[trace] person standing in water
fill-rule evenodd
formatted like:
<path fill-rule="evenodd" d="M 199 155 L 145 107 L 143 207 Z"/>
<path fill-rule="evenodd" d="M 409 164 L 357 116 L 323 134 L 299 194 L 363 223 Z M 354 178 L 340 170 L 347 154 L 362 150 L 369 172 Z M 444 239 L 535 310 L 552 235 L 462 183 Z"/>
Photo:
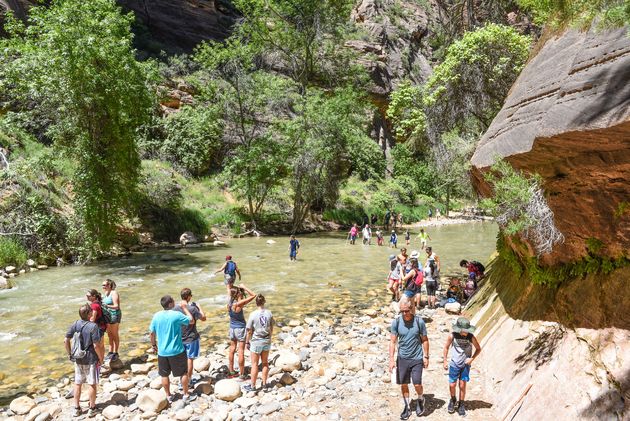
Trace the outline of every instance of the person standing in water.
<path fill-rule="evenodd" d="M 426 248 L 427 244 L 427 240 L 431 240 L 431 237 L 427 234 L 429 233 L 425 232 L 424 228 L 420 228 L 420 233 L 417 235 L 421 242 L 421 249 L 423 250 Z"/>
<path fill-rule="evenodd" d="M 244 387 L 244 391 L 255 391 L 258 372 L 259 359 L 262 366 L 262 389 L 269 392 L 270 388 L 267 382 L 269 371 L 268 359 L 270 348 L 271 338 L 273 331 L 274 320 L 271 311 L 265 308 L 266 298 L 260 294 L 256 296 L 256 305 L 259 307 L 250 316 L 247 323 L 247 336 L 246 347 L 250 350 L 251 358 L 251 384 Z"/>
<path fill-rule="evenodd" d="M 300 245 L 299 241 L 296 239 L 294 235 L 291 235 L 290 237 L 289 252 L 289 256 L 291 261 L 295 261 L 297 260 L 297 256 Z"/>
<path fill-rule="evenodd" d="M 229 333 L 230 346 L 228 352 L 228 363 L 229 377 L 235 377 L 240 374 L 240 379 L 243 380 L 247 379 L 245 372 L 245 359 L 244 355 L 246 338 L 246 323 L 243 308 L 257 297 L 256 295 L 243 284 L 231 288 L 230 299 L 227 306 L 230 320 L 229 327 Z M 238 360 L 239 372 L 234 371 L 234 354 L 238 351 Z M 245 296 L 249 293 L 249 297 Z"/>
<path fill-rule="evenodd" d="M 122 315 L 120 303 L 120 296 L 116 290 L 116 284 L 112 279 L 107 279 L 102 285 L 102 287 L 106 293 L 102 299 L 102 306 L 103 312 L 106 312 L 108 320 L 106 330 L 109 341 L 109 348 L 110 350 L 106 358 L 113 360 L 119 358 L 119 354 L 118 354 L 120 342 L 119 331 Z"/>
<path fill-rule="evenodd" d="M 453 413 L 456 409 L 461 417 L 466 415 L 464 402 L 465 398 L 467 382 L 470 382 L 470 372 L 471 364 L 481 351 L 481 347 L 477 339 L 473 334 L 477 327 L 471 325 L 469 320 L 463 317 L 459 317 L 452 327 L 452 332 L 448 337 L 443 350 L 443 366 L 445 370 L 448 370 L 450 399 L 448 406 L 448 412 Z M 456 398 L 456 389 L 459 382 L 459 403 Z M 452 349 L 450 363 L 448 360 L 448 349 Z M 474 355 L 471 349 L 475 348 Z"/>
<path fill-rule="evenodd" d="M 351 228 L 348 235 L 350 240 L 350 244 L 354 245 L 358 234 L 358 228 L 356 222 Z"/>
<path fill-rule="evenodd" d="M 422 318 L 415 315 L 412 304 L 407 300 L 401 300 L 400 305 L 401 314 L 392 321 L 389 348 L 389 368 L 391 373 L 396 368 L 396 383 L 400 385 L 403 399 L 403 411 L 400 416 L 400 420 L 407 420 L 411 415 L 411 404 L 408 383 L 413 383 L 417 395 L 416 414 L 419 418 L 423 413 L 425 408 L 425 399 L 423 395 L 422 374 L 424 369 L 428 367 L 429 361 L 429 344 L 426 326 Z M 395 358 L 397 344 L 398 348 L 397 358 Z"/>
<path fill-rule="evenodd" d="M 377 241 L 377 245 L 380 246 L 382 246 L 384 242 L 383 235 L 382 231 L 379 228 L 376 232 Z"/>
<path fill-rule="evenodd" d="M 390 246 L 394 248 L 397 248 L 397 242 L 398 238 L 396 232 L 393 230 L 392 229 L 389 242 Z"/>
<path fill-rule="evenodd" d="M 410 232 L 408 228 L 407 230 L 406 228 L 405 235 L 406 246 L 409 246 L 410 244 Z"/>
<path fill-rule="evenodd" d="M 371 243 L 371 230 L 369 226 L 369 225 L 366 224 L 363 229 L 362 232 L 363 241 L 363 245 L 370 245 Z"/>
<path fill-rule="evenodd" d="M 224 285 L 226 286 L 228 295 L 230 294 L 230 290 L 234 284 L 236 279 L 236 275 L 238 274 L 239 282 L 241 281 L 241 274 L 235 261 L 233 261 L 231 255 L 227 255 L 225 259 L 225 263 L 217 270 L 214 273 L 224 272 Z"/>

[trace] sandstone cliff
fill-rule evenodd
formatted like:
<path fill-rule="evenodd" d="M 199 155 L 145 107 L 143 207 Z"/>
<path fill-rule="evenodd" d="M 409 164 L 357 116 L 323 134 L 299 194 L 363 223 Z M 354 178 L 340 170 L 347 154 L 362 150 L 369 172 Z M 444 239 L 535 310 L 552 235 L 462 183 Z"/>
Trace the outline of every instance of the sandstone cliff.
<path fill-rule="evenodd" d="M 497 156 L 506 159 L 515 167 L 529 173 L 538 172 L 544 179 L 544 188 L 549 205 L 555 214 L 556 225 L 566 238 L 564 244 L 558 245 L 550 255 L 543 256 L 542 263 L 549 265 L 578 260 L 586 254 L 588 239 L 597 239 L 605 245 L 600 254 L 612 257 L 628 254 L 630 246 L 630 38 L 626 29 L 603 32 L 592 29 L 586 32 L 571 30 L 548 39 L 528 64 L 513 87 L 503 107 L 483 137 L 472 159 L 474 182 L 481 195 L 490 195 L 490 189 L 482 176 Z"/>

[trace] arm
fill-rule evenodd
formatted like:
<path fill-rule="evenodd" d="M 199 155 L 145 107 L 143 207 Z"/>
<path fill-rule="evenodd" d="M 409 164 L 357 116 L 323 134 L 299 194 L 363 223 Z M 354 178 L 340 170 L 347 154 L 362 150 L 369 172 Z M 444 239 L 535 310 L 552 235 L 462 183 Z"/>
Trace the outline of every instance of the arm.
<path fill-rule="evenodd" d="M 449 335 L 445 344 L 443 351 L 443 365 L 445 370 L 448 369 L 448 364 L 447 360 L 448 356 L 448 352 L 453 340 L 453 336 Z"/>
<path fill-rule="evenodd" d="M 71 349 L 70 338 L 66 337 L 64 340 L 64 344 L 66 351 L 67 354 L 70 359 L 71 357 Z"/>
<path fill-rule="evenodd" d="M 153 351 L 157 353 L 157 345 L 156 336 L 155 332 L 150 332 L 150 339 Z"/>
<path fill-rule="evenodd" d="M 91 315 L 89 321 L 94 322 L 96 322 L 97 318 L 97 313 L 96 311 L 92 309 Z"/>
<path fill-rule="evenodd" d="M 250 295 L 249 297 L 244 299 L 237 302 L 232 305 L 234 311 L 238 312 L 243 307 L 248 304 L 256 298 L 256 295 Z"/>
<path fill-rule="evenodd" d="M 105 306 L 110 309 L 116 310 L 120 309 L 120 302 L 119 295 L 116 291 L 112 291 L 112 296 L 113 304 Z"/>
<path fill-rule="evenodd" d="M 481 351 L 481 347 L 475 336 L 473 336 L 472 339 L 473 346 L 475 347 L 475 351 L 472 356 L 472 357 L 467 359 L 465 362 L 467 365 L 471 365 L 475 358 L 479 355 Z"/>
<path fill-rule="evenodd" d="M 241 279 L 241 274 L 239 268 L 238 270 L 238 266 L 235 270 L 238 275 L 239 279 L 240 282 Z"/>
<path fill-rule="evenodd" d="M 224 263 L 219 269 L 214 272 L 215 274 L 220 272 L 224 271 L 227 263 Z"/>
<path fill-rule="evenodd" d="M 196 302 L 195 304 L 200 314 L 199 320 L 204 321 L 206 321 L 207 318 L 205 314 L 201 308 Z"/>
<path fill-rule="evenodd" d="M 394 369 L 395 365 L 395 361 L 394 357 L 395 353 L 397 339 L 397 335 L 396 335 L 392 333 L 390 337 L 389 350 L 389 366 L 390 374 L 393 369 Z"/>
<path fill-rule="evenodd" d="M 427 368 L 429 364 L 429 345 L 428 336 L 422 336 L 421 338 L 423 350 L 424 354 L 423 359 L 424 368 Z"/>
<path fill-rule="evenodd" d="M 188 309 L 188 304 L 186 300 L 182 300 L 180 304 L 180 306 L 183 312 L 188 319 L 189 321 L 189 323 L 187 324 L 191 325 L 195 323 L 194 318 Z"/>
<path fill-rule="evenodd" d="M 253 328 L 249 328 L 247 329 L 246 342 L 246 348 L 249 349 L 250 347 L 250 342 L 253 332 Z"/>

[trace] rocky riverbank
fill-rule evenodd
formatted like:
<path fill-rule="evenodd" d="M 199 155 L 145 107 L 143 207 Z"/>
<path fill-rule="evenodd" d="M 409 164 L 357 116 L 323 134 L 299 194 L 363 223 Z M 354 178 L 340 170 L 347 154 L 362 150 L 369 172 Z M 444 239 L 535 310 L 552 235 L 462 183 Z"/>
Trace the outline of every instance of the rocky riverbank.
<path fill-rule="evenodd" d="M 388 363 L 389 326 L 397 311 L 397 305 L 388 303 L 383 291 L 372 290 L 366 293 L 367 308 L 360 310 L 341 307 L 329 314 L 290 321 L 275 331 L 270 359 L 270 380 L 274 387 L 271 392 L 242 393 L 242 382 L 227 378 L 226 344 L 222 343 L 202 353 L 203 357 L 195 361 L 195 378 L 199 380 L 194 389 L 197 398 L 185 407 L 179 399 L 169 407 L 158 376 L 156 356 L 141 348 L 128 354 L 115 370 L 107 369 L 102 377 L 97 399 L 99 413 L 95 420 L 229 420 L 233 421 L 267 419 L 289 420 L 298 419 L 322 420 L 365 419 L 375 420 L 398 419 L 401 408 L 399 387 L 391 384 Z M 427 323 L 431 352 L 430 366 L 423 372 L 427 407 L 425 415 L 433 419 L 449 419 L 458 416 L 447 413 L 448 387 L 446 374 L 442 367 L 442 348 L 451 324 L 457 315 L 446 313 L 443 309 L 427 310 L 418 311 Z M 65 377 L 56 386 L 41 390 L 39 394 L 14 399 L 9 408 L 0 409 L 0 418 L 17 421 L 42 421 L 50 419 L 71 419 L 72 399 L 63 398 L 72 386 L 71 377 Z M 485 397 L 482 389 L 483 373 L 473 366 L 472 381 L 468 390 L 468 419 L 479 420 L 494 419 L 491 400 Z"/>

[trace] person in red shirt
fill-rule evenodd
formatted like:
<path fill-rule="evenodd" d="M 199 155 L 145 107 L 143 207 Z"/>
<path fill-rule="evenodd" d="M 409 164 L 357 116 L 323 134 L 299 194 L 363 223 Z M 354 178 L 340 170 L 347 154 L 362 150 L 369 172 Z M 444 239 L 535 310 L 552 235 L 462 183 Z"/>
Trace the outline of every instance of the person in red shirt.
<path fill-rule="evenodd" d="M 88 320 L 95 323 L 98 325 L 101 337 L 103 337 L 106 330 L 107 326 L 103 317 L 102 302 L 102 297 L 100 293 L 95 289 L 91 289 L 86 292 L 86 297 L 89 303 L 92 312 Z M 102 348 L 102 354 L 104 354 L 104 341 L 100 341 L 99 343 L 95 343 L 95 346 Z"/>

